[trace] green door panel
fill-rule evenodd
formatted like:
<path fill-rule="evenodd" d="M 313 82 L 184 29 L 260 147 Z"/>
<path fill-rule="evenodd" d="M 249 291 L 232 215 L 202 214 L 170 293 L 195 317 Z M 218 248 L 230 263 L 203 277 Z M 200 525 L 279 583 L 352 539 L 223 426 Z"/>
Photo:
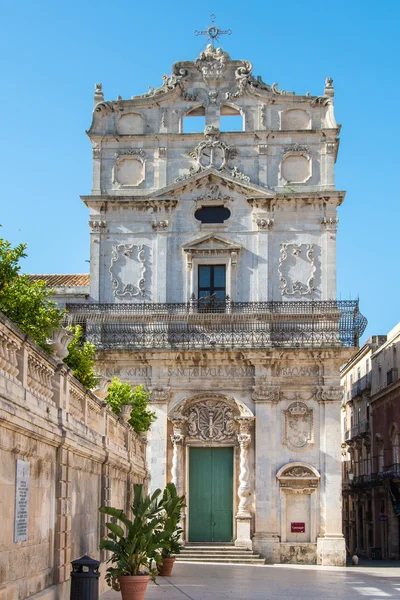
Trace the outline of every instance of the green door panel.
<path fill-rule="evenodd" d="M 189 448 L 189 541 L 196 542 L 230 542 L 233 538 L 233 448 Z"/>

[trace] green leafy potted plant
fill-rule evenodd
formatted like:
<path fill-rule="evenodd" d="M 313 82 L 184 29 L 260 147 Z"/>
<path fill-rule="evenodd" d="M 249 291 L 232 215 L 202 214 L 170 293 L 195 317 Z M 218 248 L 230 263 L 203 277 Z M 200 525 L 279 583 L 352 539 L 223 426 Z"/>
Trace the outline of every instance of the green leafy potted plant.
<path fill-rule="evenodd" d="M 183 546 L 181 543 L 181 536 L 183 532 L 180 526 L 180 522 L 182 511 L 185 506 L 185 497 L 178 495 L 174 483 L 168 483 L 164 491 L 160 504 L 163 510 L 162 513 L 161 546 L 161 555 L 162 559 L 161 563 L 157 566 L 159 575 L 163 576 L 167 576 L 171 575 L 172 570 L 176 555 L 180 553 Z"/>
<path fill-rule="evenodd" d="M 101 541 L 100 548 L 111 552 L 112 554 L 108 562 L 112 564 L 106 571 L 106 581 L 114 590 L 121 591 L 123 600 L 143 600 L 149 580 L 154 578 L 157 572 L 153 565 L 153 560 L 156 565 L 161 561 L 161 548 L 160 533 L 162 525 L 161 503 L 156 500 L 161 494 L 161 490 L 157 490 L 150 496 L 146 494 L 142 484 L 135 484 L 132 508 L 133 520 L 132 522 L 122 510 L 104 506 L 99 508 L 100 512 L 121 522 L 122 526 L 114 522 L 109 522 L 105 524 L 109 531 L 108 538 Z"/>

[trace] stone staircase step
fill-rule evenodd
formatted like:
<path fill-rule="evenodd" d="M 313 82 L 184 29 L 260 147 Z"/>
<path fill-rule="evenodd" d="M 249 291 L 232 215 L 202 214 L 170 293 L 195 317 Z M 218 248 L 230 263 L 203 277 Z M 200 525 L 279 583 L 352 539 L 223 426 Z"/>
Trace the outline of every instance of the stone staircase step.
<path fill-rule="evenodd" d="M 202 562 L 224 564 L 265 564 L 265 560 L 248 548 L 236 547 L 232 545 L 224 545 L 188 544 L 177 557 L 177 561 L 182 563 L 187 562 Z"/>
<path fill-rule="evenodd" d="M 199 557 L 183 557 L 177 558 L 177 562 L 181 563 L 190 562 L 202 562 L 224 564 L 265 564 L 265 560 L 260 558 L 234 558 L 228 557 L 224 558 L 210 557 L 206 557 L 203 556 Z"/>

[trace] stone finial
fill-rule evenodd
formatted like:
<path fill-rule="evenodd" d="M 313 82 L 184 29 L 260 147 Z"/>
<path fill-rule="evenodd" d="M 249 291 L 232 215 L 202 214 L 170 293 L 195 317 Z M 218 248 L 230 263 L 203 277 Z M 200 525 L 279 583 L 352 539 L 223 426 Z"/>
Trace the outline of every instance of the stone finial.
<path fill-rule="evenodd" d="M 99 103 L 100 102 L 104 101 L 104 97 L 102 83 L 96 83 L 95 86 L 94 103 L 95 105 Z"/>
<path fill-rule="evenodd" d="M 329 97 L 333 97 L 334 96 L 334 92 L 333 79 L 329 77 L 327 77 L 325 81 L 324 95 Z"/>

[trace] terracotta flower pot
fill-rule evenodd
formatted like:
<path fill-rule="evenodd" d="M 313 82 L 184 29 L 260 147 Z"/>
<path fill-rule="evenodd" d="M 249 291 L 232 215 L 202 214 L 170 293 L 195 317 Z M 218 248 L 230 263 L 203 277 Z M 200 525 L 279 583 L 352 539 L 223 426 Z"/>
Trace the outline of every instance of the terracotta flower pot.
<path fill-rule="evenodd" d="M 140 575 L 138 576 L 120 576 L 119 581 L 121 590 L 122 600 L 144 600 L 146 591 L 150 576 L 146 575 Z"/>
<path fill-rule="evenodd" d="M 158 566 L 158 574 L 161 576 L 170 576 L 172 571 L 173 565 L 175 561 L 175 557 L 171 557 L 167 558 L 163 558 L 163 559 L 162 563 Z"/>

